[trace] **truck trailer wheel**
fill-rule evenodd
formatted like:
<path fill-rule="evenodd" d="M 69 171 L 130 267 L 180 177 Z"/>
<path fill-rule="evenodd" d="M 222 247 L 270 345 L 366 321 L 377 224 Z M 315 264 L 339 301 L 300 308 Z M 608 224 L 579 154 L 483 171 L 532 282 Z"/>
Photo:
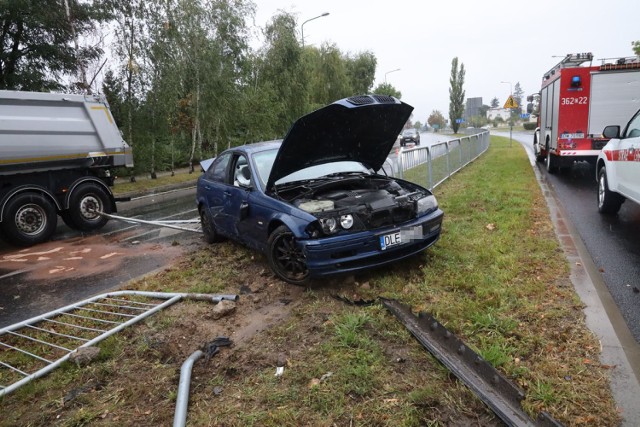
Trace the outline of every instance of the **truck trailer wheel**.
<path fill-rule="evenodd" d="M 5 216 L 3 217 L 2 228 L 5 238 L 13 245 L 25 247 L 33 245 L 47 241 L 52 235 L 56 228 L 57 219 L 56 208 L 48 198 L 36 193 L 23 193 L 12 198 L 5 206 Z"/>
<path fill-rule="evenodd" d="M 62 216 L 66 224 L 75 229 L 83 231 L 90 231 L 100 229 L 108 222 L 108 218 L 95 212 L 111 213 L 111 203 L 110 198 L 106 191 L 97 184 L 87 183 L 74 190 L 71 196 L 68 209 Z"/>

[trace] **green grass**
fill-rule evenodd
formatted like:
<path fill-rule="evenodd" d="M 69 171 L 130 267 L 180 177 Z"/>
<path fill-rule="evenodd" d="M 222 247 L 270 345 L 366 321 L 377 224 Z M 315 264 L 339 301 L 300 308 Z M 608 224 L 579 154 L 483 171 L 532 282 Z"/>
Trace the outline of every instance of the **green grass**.
<path fill-rule="evenodd" d="M 158 176 L 156 179 L 151 179 L 147 177 L 138 177 L 136 182 L 129 182 L 126 177 L 121 177 L 116 180 L 116 183 L 112 189 L 113 193 L 117 196 L 121 196 L 128 193 L 141 192 L 147 192 L 156 189 L 160 189 L 168 187 L 172 185 L 186 183 L 192 183 L 195 185 L 197 179 L 200 175 L 199 169 L 195 172 L 190 174 L 187 170 L 183 169 L 175 171 L 175 176 L 167 175 Z"/>
<path fill-rule="evenodd" d="M 434 190 L 445 216 L 442 238 L 422 255 L 355 277 L 363 287 L 341 278 L 332 284 L 320 283 L 300 295 L 289 317 L 229 350 L 225 361 L 207 365 L 192 376 L 189 423 L 193 425 L 258 426 L 321 426 L 344 425 L 408 426 L 495 423 L 494 414 L 440 364 L 380 305 L 353 308 L 330 297 L 337 290 L 369 299 L 380 296 L 397 299 L 418 311 L 428 311 L 525 391 L 524 408 L 534 417 L 543 409 L 566 425 L 578 425 L 588 417 L 590 425 L 617 426 L 620 418 L 608 387 L 609 369 L 598 365 L 599 345 L 585 325 L 582 306 L 569 281 L 567 263 L 552 228 L 549 212 L 523 149 L 517 144 L 510 148 L 508 138 L 493 137 L 489 151 Z M 109 413 L 105 426 L 140 422 L 155 426 L 171 423 L 180 360 L 166 361 L 147 339 L 204 319 L 196 317 L 207 309 L 192 303 L 192 320 L 162 312 L 147 320 L 142 330 L 132 329 L 114 338 L 108 357 L 83 370 L 71 367 L 37 381 L 39 393 L 18 392 L 0 402 L 9 416 L 0 425 L 10 425 L 39 407 L 40 415 L 29 418 L 32 424 L 82 425 L 83 421 L 101 425 L 95 415 Z M 201 248 L 161 275 L 138 281 L 137 289 L 183 292 L 236 292 L 238 283 L 251 283 L 266 264 L 259 254 L 229 242 Z M 92 378 L 106 382 L 103 389 L 84 395 L 79 406 L 61 409 L 56 389 L 67 390 Z M 270 355 L 285 352 L 288 360 L 283 377 L 276 377 Z M 268 282 L 259 298 L 269 299 L 268 286 L 285 286 Z M 224 386 L 224 393 L 213 397 L 211 390 L 214 385 Z M 153 408 L 147 416 L 139 408 Z"/>

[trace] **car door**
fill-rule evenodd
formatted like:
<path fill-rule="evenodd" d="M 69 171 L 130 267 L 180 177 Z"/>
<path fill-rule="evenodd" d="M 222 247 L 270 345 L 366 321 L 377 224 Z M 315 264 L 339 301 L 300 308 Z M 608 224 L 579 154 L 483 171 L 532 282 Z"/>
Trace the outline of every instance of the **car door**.
<path fill-rule="evenodd" d="M 229 166 L 233 157 L 231 153 L 224 153 L 218 156 L 205 173 L 202 178 L 203 193 L 210 218 L 217 232 L 223 235 L 229 236 L 228 224 L 224 217 L 225 194 L 228 190 L 229 184 Z"/>
<path fill-rule="evenodd" d="M 625 131 L 624 137 L 621 139 L 619 149 L 623 152 L 622 161 L 617 162 L 617 172 L 619 189 L 621 193 L 637 202 L 640 202 L 640 110 L 629 123 Z"/>
<path fill-rule="evenodd" d="M 247 229 L 250 225 L 249 214 L 249 197 L 253 187 L 252 176 L 246 156 L 242 154 L 234 154 L 230 166 L 230 184 L 225 189 L 223 193 L 223 215 L 225 223 L 225 227 L 233 238 L 242 241 L 246 241 Z"/>

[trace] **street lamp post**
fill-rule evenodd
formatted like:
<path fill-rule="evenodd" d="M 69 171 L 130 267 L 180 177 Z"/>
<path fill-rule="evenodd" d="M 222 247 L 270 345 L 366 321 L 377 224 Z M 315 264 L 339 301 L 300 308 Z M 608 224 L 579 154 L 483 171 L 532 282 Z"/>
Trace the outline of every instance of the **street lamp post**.
<path fill-rule="evenodd" d="M 387 75 L 394 72 L 402 70 L 399 68 L 397 69 L 396 69 L 389 71 L 384 74 L 384 81 L 386 85 L 387 82 Z"/>
<path fill-rule="evenodd" d="M 328 16 L 330 12 L 326 12 L 322 14 L 309 19 L 308 19 L 301 24 L 301 30 L 302 44 L 303 49 L 305 44 L 304 41 L 304 25 L 308 22 L 319 18 Z"/>
<path fill-rule="evenodd" d="M 512 137 L 513 121 L 511 116 L 509 121 L 510 127 L 510 147 L 512 147 Z M 512 88 L 512 83 L 509 81 L 501 81 L 501 83 L 510 85 L 510 97 L 511 97 L 513 93 Z M 509 114 L 512 115 L 512 112 Z"/>

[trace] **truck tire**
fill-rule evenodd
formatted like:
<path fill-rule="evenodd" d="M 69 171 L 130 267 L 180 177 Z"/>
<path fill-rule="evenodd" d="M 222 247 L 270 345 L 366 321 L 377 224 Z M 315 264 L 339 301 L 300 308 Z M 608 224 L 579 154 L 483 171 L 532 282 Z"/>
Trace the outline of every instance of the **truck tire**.
<path fill-rule="evenodd" d="M 49 240 L 56 228 L 57 222 L 57 217 L 56 208 L 51 201 L 42 195 L 35 193 L 21 193 L 9 200 L 5 207 L 5 213 L 2 224 L 2 230 L 7 241 L 16 246 L 27 247 Z"/>
<path fill-rule="evenodd" d="M 547 143 L 546 148 L 546 163 L 545 161 L 546 168 L 548 173 L 553 174 L 557 172 L 558 170 L 558 164 L 559 162 L 557 156 L 551 153 L 549 145 Z"/>
<path fill-rule="evenodd" d="M 598 174 L 598 209 L 600 213 L 607 214 L 615 214 L 620 210 L 621 206 L 624 201 L 624 197 L 617 193 L 609 190 L 608 186 L 608 182 L 606 174 L 606 168 L 602 167 Z"/>
<path fill-rule="evenodd" d="M 101 228 L 108 222 L 108 218 L 95 212 L 98 211 L 109 214 L 112 210 L 110 197 L 104 189 L 98 185 L 93 183 L 80 184 L 82 185 L 75 189 L 71 196 L 68 209 L 65 213 L 61 215 L 66 224 L 75 229 L 83 231 L 93 231 Z"/>
<path fill-rule="evenodd" d="M 539 143 L 539 132 L 534 133 L 533 147 L 535 158 L 537 162 L 542 163 L 545 159 L 545 158 L 541 151 Z"/>

